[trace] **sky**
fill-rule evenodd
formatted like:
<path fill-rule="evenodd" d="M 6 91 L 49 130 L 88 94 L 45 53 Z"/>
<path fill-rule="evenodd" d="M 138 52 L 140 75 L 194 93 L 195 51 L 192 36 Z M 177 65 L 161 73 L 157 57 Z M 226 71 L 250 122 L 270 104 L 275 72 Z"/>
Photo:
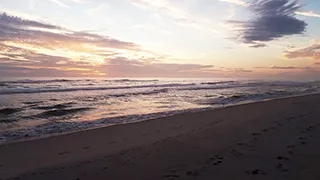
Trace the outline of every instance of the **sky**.
<path fill-rule="evenodd" d="M 266 78 L 304 80 L 318 80 L 320 76 L 320 23 L 320 1 L 316 0 L 9 0 L 0 0 L 0 77 L 147 77 L 240 78 Z"/>

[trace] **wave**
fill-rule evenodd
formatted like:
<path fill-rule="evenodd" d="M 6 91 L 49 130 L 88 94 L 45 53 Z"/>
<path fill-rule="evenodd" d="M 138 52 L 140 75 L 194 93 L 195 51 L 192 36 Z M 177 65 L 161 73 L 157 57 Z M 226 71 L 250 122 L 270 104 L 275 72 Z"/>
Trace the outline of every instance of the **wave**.
<path fill-rule="evenodd" d="M 104 80 L 107 82 L 158 82 L 159 80 L 158 79 L 144 80 L 129 79 L 117 79 L 113 80 Z"/>
<path fill-rule="evenodd" d="M 45 80 L 38 80 L 22 79 L 24 80 L 10 81 L 4 81 L 0 82 L 0 86 L 3 82 L 3 84 L 41 84 L 45 83 L 66 82 L 79 81 L 81 80 L 75 80 L 61 79 Z"/>
<path fill-rule="evenodd" d="M 149 91 L 137 92 L 129 93 L 117 94 L 107 95 L 110 97 L 124 97 L 131 96 L 146 95 L 152 95 L 156 94 L 165 93 L 169 91 L 170 90 L 165 88 L 163 89 L 157 89 Z"/>
<path fill-rule="evenodd" d="M 174 83 L 172 84 L 159 84 L 147 85 L 127 86 L 123 86 L 103 87 L 87 87 L 71 88 L 51 89 L 34 88 L 22 89 L 6 89 L 0 90 L 0 95 L 3 94 L 12 94 L 31 93 L 40 93 L 59 92 L 63 92 L 82 91 L 90 91 L 109 90 L 126 89 L 143 88 L 147 88 L 166 87 L 175 87 L 190 86 L 195 85 L 194 83 L 188 84 L 184 84 Z"/>
<path fill-rule="evenodd" d="M 214 85 L 225 84 L 234 83 L 237 81 L 219 81 L 215 82 L 206 82 L 200 83 L 203 85 Z"/>
<path fill-rule="evenodd" d="M 63 109 L 67 108 L 72 107 L 72 105 L 76 104 L 72 102 L 68 103 L 65 103 L 53 105 L 47 106 L 36 106 L 32 107 L 33 109 L 46 110 L 59 109 Z"/>
<path fill-rule="evenodd" d="M 0 81 L 0 86 L 4 86 L 7 84 L 40 84 L 53 83 L 70 82 L 88 81 L 94 81 L 95 79 L 74 80 L 68 79 L 61 79 L 43 80 L 39 80 L 25 79 L 21 79 L 23 80 L 9 81 Z M 160 80 L 156 79 L 145 80 L 127 79 L 115 79 L 113 80 L 105 80 L 103 81 L 110 82 L 156 82 Z"/>
<path fill-rule="evenodd" d="M 195 109 L 175 110 L 155 113 L 139 114 L 134 114 L 126 116 L 119 116 L 115 117 L 98 119 L 86 121 L 75 122 L 55 121 L 51 121 L 45 124 L 43 124 L 30 128 L 19 129 L 14 131 L 0 131 L 0 144 L 8 141 L 22 139 L 28 137 L 39 137 L 44 135 L 48 135 L 57 133 L 70 132 L 87 129 L 89 128 L 98 127 L 104 125 L 114 125 L 128 123 L 137 122 L 155 118 L 164 117 L 176 114 L 180 114 L 186 112 L 196 112 L 202 110 L 200 107 L 199 109 Z M 77 111 L 77 113 L 80 111 L 86 111 L 85 107 L 84 109 L 72 110 L 69 111 L 72 115 L 73 111 Z M 58 112 L 47 112 L 47 113 L 41 115 L 47 115 L 51 116 L 53 113 L 54 115 Z M 89 110 L 91 109 L 86 109 Z"/>
<path fill-rule="evenodd" d="M 200 101 L 200 104 L 205 105 L 230 105 L 243 102 L 250 102 L 259 101 L 263 100 L 276 98 L 290 96 L 296 94 L 296 95 L 301 94 L 311 93 L 312 91 L 308 89 L 303 90 L 299 90 L 287 89 L 288 90 L 280 89 L 276 89 L 274 90 L 262 92 L 250 93 L 233 94 L 211 98 L 210 98 Z M 313 92 L 317 91 L 315 88 Z"/>
<path fill-rule="evenodd" d="M 0 82 L 0 87 L 4 87 L 8 85 L 4 82 Z"/>
<path fill-rule="evenodd" d="M 244 87 L 252 87 L 251 85 L 245 84 L 233 84 L 233 85 L 217 86 L 200 86 L 192 87 L 182 88 L 179 90 L 188 90 L 192 91 L 197 90 L 208 90 L 223 89 L 237 88 Z"/>
<path fill-rule="evenodd" d="M 315 85 L 319 84 L 320 83 L 301 82 L 293 82 L 287 81 L 289 82 L 279 81 L 275 81 L 267 82 L 269 81 L 255 82 L 250 82 L 232 81 L 224 81 L 220 82 L 211 82 L 201 83 L 202 86 L 189 87 L 185 88 L 181 88 L 181 90 L 210 90 L 221 89 L 240 88 L 251 88 L 274 87 L 294 88 L 298 87 L 299 88 L 304 87 L 309 88 Z"/>
<path fill-rule="evenodd" d="M 38 117 L 44 118 L 55 117 L 59 117 L 63 116 L 72 115 L 82 112 L 91 110 L 94 108 L 73 108 L 69 109 L 61 109 L 49 110 L 35 116 Z"/>
<path fill-rule="evenodd" d="M 5 116 L 11 115 L 16 113 L 22 110 L 19 108 L 3 108 L 5 109 L 0 109 L 0 117 Z"/>

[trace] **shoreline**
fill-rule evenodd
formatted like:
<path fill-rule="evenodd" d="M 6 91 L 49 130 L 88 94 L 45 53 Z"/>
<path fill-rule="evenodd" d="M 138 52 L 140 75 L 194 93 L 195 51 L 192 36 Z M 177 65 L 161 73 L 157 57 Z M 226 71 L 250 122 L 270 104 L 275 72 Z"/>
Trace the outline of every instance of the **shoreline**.
<path fill-rule="evenodd" d="M 311 93 L 307 94 L 293 95 L 290 96 L 273 98 L 250 102 L 242 102 L 230 105 L 218 107 L 212 107 L 195 109 L 185 110 L 176 110 L 182 112 L 173 113 L 172 115 L 156 117 L 154 118 L 149 118 L 132 122 L 121 123 L 117 124 L 108 124 L 95 127 L 88 128 L 72 131 L 68 131 L 60 133 L 55 133 L 44 135 L 38 137 L 24 138 L 16 140 L 9 140 L 8 142 L 0 143 L 0 146 L 8 144 L 21 143 L 19 142 L 31 141 L 35 140 L 48 138 L 57 136 L 61 136 L 76 133 L 83 131 L 88 131 L 97 129 L 102 128 L 106 128 L 114 126 L 126 125 L 127 124 L 140 123 L 146 121 L 150 121 L 157 120 L 163 118 L 170 117 L 183 114 L 195 113 L 207 111 L 214 111 L 218 109 L 222 109 L 231 107 L 258 103 L 276 100 L 286 99 L 290 98 L 301 97 L 320 94 L 320 93 Z M 150 114 L 145 114 L 148 115 Z"/>
<path fill-rule="evenodd" d="M 58 133 L 54 133 L 50 134 L 42 135 L 39 137 L 37 137 L 23 138 L 15 140 L 10 140 L 6 142 L 2 143 L 0 141 L 0 147 L 3 145 L 19 143 L 23 142 L 36 140 L 49 138 L 58 136 L 62 136 L 79 132 L 86 131 L 94 130 L 102 128 L 108 128 L 114 126 L 119 126 L 128 124 L 141 123 L 141 122 L 159 120 L 162 118 L 171 117 L 183 114 L 191 114 L 200 112 L 211 111 L 209 112 L 214 111 L 220 109 L 231 108 L 229 107 L 239 106 L 258 103 L 271 101 L 285 99 L 308 96 L 313 95 L 320 95 L 320 91 L 315 93 L 311 93 L 295 95 L 266 99 L 255 101 L 246 101 L 224 106 L 225 105 L 222 105 L 218 107 L 214 107 L 202 108 L 186 110 L 175 110 L 178 112 L 171 115 L 166 115 L 158 117 L 152 118 L 147 118 L 143 120 L 133 121 L 135 122 L 130 122 L 115 124 L 108 124 L 95 127 L 86 128 L 78 130 L 73 131 L 69 131 Z M 158 114 L 156 113 L 150 113 L 153 114 Z M 148 115 L 150 114 L 145 114 Z"/>

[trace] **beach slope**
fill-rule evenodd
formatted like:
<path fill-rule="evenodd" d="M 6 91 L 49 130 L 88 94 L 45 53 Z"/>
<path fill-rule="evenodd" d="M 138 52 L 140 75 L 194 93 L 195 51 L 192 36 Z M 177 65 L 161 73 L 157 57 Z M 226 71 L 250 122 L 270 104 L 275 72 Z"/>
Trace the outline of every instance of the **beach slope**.
<path fill-rule="evenodd" d="M 64 179 L 68 180 L 129 179 L 145 180 L 188 179 L 199 179 L 203 180 L 222 179 L 226 180 L 230 179 L 301 179 L 316 180 L 320 179 L 319 165 L 320 161 L 320 95 L 307 95 L 302 96 L 234 106 L 220 109 L 194 113 L 188 113 L 136 123 L 101 128 L 28 141 L 5 144 L 0 146 L 0 179 L 10 179 L 35 180 L 42 179 L 51 180 Z"/>

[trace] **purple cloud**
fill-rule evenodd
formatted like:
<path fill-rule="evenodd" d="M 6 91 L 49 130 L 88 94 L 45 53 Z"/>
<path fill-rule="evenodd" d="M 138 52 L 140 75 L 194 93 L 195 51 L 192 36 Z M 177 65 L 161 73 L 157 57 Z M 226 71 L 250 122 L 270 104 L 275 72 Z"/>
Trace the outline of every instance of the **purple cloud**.
<path fill-rule="evenodd" d="M 36 21 L 27 20 L 14 16 L 6 15 L 8 14 L 4 13 L 0 15 L 0 40 L 5 41 L 9 40 L 30 43 L 44 47 L 52 48 L 52 46 L 63 45 L 67 44 L 70 47 L 70 43 L 77 44 L 88 44 L 105 48 L 127 49 L 132 50 L 139 50 L 140 47 L 136 44 L 115 39 L 108 36 L 78 31 L 73 31 L 53 25 Z M 57 30 L 57 32 L 53 32 L 49 30 Z"/>
<path fill-rule="evenodd" d="M 253 17 L 248 21 L 228 21 L 228 23 L 235 25 L 240 29 L 235 30 L 239 33 L 237 38 L 244 43 L 253 44 L 251 47 L 257 48 L 258 47 L 265 47 L 264 43 L 286 36 L 290 36 L 304 33 L 307 25 L 304 21 L 300 20 L 295 17 L 295 12 L 301 8 L 297 1 L 285 0 L 258 0 L 249 4 L 248 9 L 253 12 Z"/>

